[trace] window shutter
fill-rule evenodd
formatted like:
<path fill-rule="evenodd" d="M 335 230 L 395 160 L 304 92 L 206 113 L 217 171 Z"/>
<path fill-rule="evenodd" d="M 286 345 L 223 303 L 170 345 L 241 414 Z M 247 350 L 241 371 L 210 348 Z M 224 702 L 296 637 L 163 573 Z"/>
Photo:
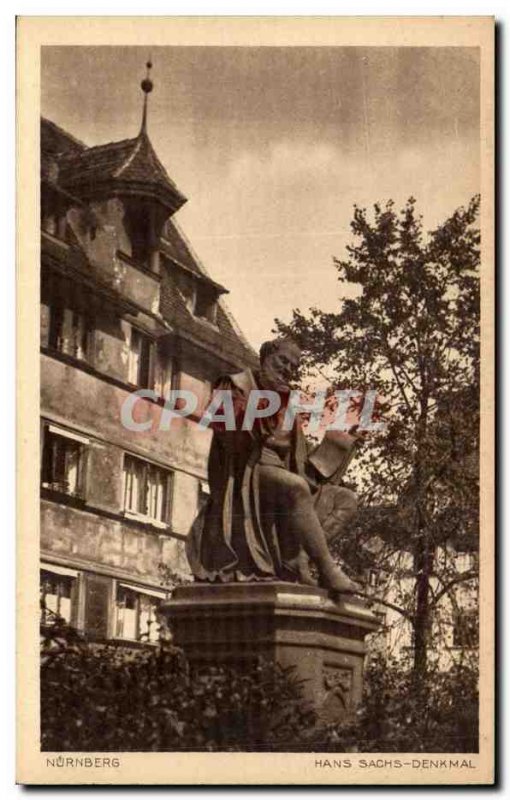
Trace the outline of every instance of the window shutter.
<path fill-rule="evenodd" d="M 44 348 L 48 347 L 49 343 L 50 329 L 50 324 L 51 314 L 50 307 L 46 304 L 42 303 L 41 306 L 40 339 L 40 346 Z"/>
<path fill-rule="evenodd" d="M 85 632 L 95 637 L 102 638 L 107 638 L 109 627 L 109 616 L 111 589 L 111 580 L 102 576 L 92 575 L 87 575 L 85 581 Z"/>
<path fill-rule="evenodd" d="M 49 336 L 49 346 L 55 349 L 60 349 L 60 346 L 62 338 L 62 332 L 64 313 L 62 306 L 55 305 L 51 309 L 50 315 Z"/>
<path fill-rule="evenodd" d="M 137 386 L 138 383 L 140 356 L 140 335 L 137 329 L 130 325 L 129 344 L 128 376 L 128 381 L 132 384 Z"/>
<path fill-rule="evenodd" d="M 171 356 L 166 353 L 162 348 L 156 346 L 156 354 L 154 360 L 155 364 L 154 369 L 154 374 L 153 387 L 159 396 L 167 399 L 172 387 L 172 369 L 173 365 Z"/>
<path fill-rule="evenodd" d="M 85 354 L 85 357 L 89 364 L 94 365 L 95 361 L 95 328 L 96 324 L 95 320 L 91 317 L 87 317 L 86 320 Z"/>
<path fill-rule="evenodd" d="M 156 367 L 157 354 L 156 349 L 156 343 L 152 341 L 149 341 L 148 346 L 148 356 L 149 360 L 147 382 L 147 388 L 153 389 L 155 385 Z"/>
<path fill-rule="evenodd" d="M 82 499 L 86 498 L 87 481 L 89 458 L 89 449 L 82 445 L 80 449 L 80 456 L 78 477 L 77 492 Z"/>

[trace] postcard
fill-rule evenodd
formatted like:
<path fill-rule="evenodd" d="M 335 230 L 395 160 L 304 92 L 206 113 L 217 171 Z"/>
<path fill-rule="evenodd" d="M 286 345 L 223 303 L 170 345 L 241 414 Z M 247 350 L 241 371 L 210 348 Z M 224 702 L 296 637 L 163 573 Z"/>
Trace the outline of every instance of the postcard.
<path fill-rule="evenodd" d="M 18 638 L 17 779 L 22 784 L 263 785 L 486 785 L 494 783 L 494 403 L 494 18 L 488 17 L 21 17 L 17 33 Z"/>

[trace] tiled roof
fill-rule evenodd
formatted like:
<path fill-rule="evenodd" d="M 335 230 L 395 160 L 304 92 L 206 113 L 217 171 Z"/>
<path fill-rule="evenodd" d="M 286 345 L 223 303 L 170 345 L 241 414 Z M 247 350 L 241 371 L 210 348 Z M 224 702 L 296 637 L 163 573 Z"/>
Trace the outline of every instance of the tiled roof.
<path fill-rule="evenodd" d="M 259 358 L 255 351 L 241 333 L 235 324 L 233 318 L 224 306 L 222 300 L 218 301 L 217 324 L 220 331 L 224 346 L 230 351 L 237 354 L 242 367 L 245 365 L 254 368 L 259 368 Z"/>
<path fill-rule="evenodd" d="M 203 270 L 198 264 L 182 234 L 173 221 L 170 218 L 165 224 L 161 242 L 161 251 L 173 260 L 197 274 L 202 274 Z"/>
<path fill-rule="evenodd" d="M 88 148 L 52 122 L 43 119 L 41 130 L 42 169 L 45 180 L 55 181 L 58 186 L 79 197 L 86 197 L 96 191 L 98 185 L 109 184 L 117 187 L 148 184 L 171 196 L 175 206 L 179 207 L 185 201 L 159 160 L 145 132 L 134 138 Z M 161 250 L 174 263 L 163 265 L 161 289 L 161 314 L 176 329 L 176 333 L 188 334 L 195 342 L 214 349 L 220 358 L 237 367 L 256 366 L 258 362 L 257 356 L 238 328 L 235 322 L 219 298 L 215 326 L 194 316 L 188 309 L 174 279 L 175 271 L 182 268 L 209 284 L 219 295 L 226 290 L 209 276 L 176 223 L 168 218 L 160 245 Z M 85 258 L 85 253 L 79 254 L 79 248 L 72 247 L 72 258 Z"/>
<path fill-rule="evenodd" d="M 59 161 L 61 182 L 69 187 L 79 185 L 92 183 L 98 180 L 102 181 L 106 178 L 111 178 L 116 170 L 127 160 L 136 143 L 134 138 L 87 148 L 79 152 L 65 155 Z"/>
<path fill-rule="evenodd" d="M 194 316 L 188 309 L 174 279 L 175 271 L 179 267 L 172 264 L 167 265 L 163 263 L 163 278 L 161 288 L 161 312 L 170 323 L 191 333 L 194 339 L 213 346 L 224 359 L 240 366 L 258 367 L 258 357 L 235 323 L 222 300 L 218 299 L 216 325 L 214 326 Z M 219 289 L 219 293 L 226 291 L 209 276 L 199 258 L 193 251 L 183 232 L 174 220 L 169 219 L 165 225 L 160 245 L 161 249 L 176 265 L 180 265 Z"/>
<path fill-rule="evenodd" d="M 142 131 L 138 137 L 88 148 L 78 152 L 73 152 L 63 155 L 59 162 L 59 179 L 64 187 L 79 194 L 92 195 L 105 183 L 114 185 L 118 188 L 131 186 L 150 187 L 159 192 L 163 199 L 167 198 L 173 212 L 183 205 L 186 199 L 179 191 L 159 160 L 146 133 Z"/>
<path fill-rule="evenodd" d="M 42 154 L 49 156 L 60 156 L 67 153 L 78 153 L 86 149 L 86 145 L 63 129 L 48 119 L 42 118 L 41 121 L 41 142 L 40 140 Z"/>
<path fill-rule="evenodd" d="M 160 304 L 162 316 L 176 329 L 177 335 L 180 329 L 189 333 L 194 340 L 207 346 L 212 346 L 220 358 L 241 368 L 247 366 L 254 367 L 258 366 L 258 359 L 254 351 L 235 326 L 221 300 L 218 300 L 216 326 L 194 316 L 188 309 L 174 279 L 172 267 L 163 267 L 163 279 L 161 285 L 161 299 Z"/>
<path fill-rule="evenodd" d="M 160 242 L 160 249 L 162 253 L 187 271 L 192 273 L 204 281 L 215 287 L 219 294 L 228 293 L 227 289 L 213 279 L 211 277 L 198 257 L 193 251 L 191 246 L 182 230 L 173 219 L 169 219 L 165 224 Z"/>

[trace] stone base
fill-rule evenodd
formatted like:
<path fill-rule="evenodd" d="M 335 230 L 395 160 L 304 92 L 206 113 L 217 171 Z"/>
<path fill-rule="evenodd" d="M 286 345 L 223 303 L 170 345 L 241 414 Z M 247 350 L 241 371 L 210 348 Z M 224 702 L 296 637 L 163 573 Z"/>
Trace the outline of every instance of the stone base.
<path fill-rule="evenodd" d="M 163 608 L 173 633 L 174 643 L 183 649 L 191 664 L 223 663 L 238 664 L 254 662 L 260 656 L 277 661 L 283 666 L 293 666 L 297 677 L 305 681 L 303 689 L 305 695 L 324 721 L 347 718 L 361 698 L 366 635 L 376 630 L 379 624 L 372 612 L 355 598 L 333 602 L 323 589 L 282 582 L 258 582 L 260 583 L 196 584 L 177 587 Z"/>

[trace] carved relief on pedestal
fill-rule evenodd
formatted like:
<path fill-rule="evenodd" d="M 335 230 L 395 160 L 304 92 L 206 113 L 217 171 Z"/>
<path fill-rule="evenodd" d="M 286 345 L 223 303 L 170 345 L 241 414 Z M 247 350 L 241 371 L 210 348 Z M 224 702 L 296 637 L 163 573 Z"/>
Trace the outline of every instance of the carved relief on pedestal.
<path fill-rule="evenodd" d="M 349 713 L 352 709 L 352 695 L 353 674 L 352 669 L 347 667 L 342 667 L 338 665 L 325 664 L 323 668 L 323 684 L 325 692 L 324 701 L 322 705 L 323 713 L 329 717 L 338 717 L 342 712 Z"/>

